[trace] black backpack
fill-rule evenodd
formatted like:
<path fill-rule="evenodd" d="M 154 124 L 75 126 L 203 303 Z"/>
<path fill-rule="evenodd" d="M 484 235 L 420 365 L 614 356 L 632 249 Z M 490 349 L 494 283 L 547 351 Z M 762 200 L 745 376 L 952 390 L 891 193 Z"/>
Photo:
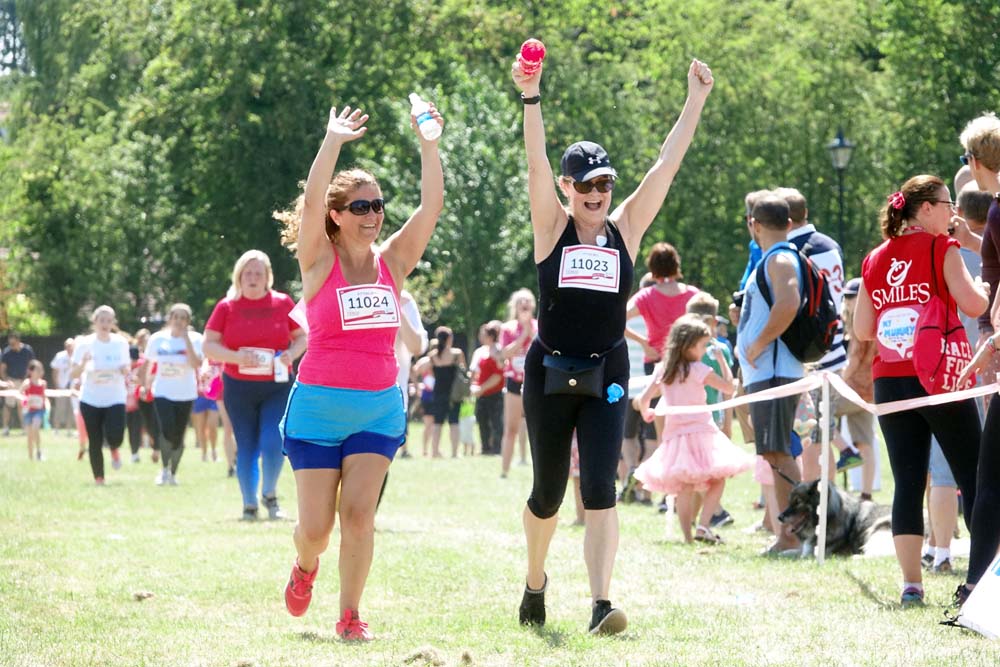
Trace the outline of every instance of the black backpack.
<path fill-rule="evenodd" d="M 797 252 L 802 270 L 801 303 L 795 318 L 780 337 L 794 357 L 805 363 L 817 362 L 830 350 L 839 324 L 839 315 L 826 277 L 806 254 L 810 248 L 808 244 Z M 756 283 L 769 308 L 774 304 L 765 276 L 765 255 L 758 265 L 756 273 Z"/>

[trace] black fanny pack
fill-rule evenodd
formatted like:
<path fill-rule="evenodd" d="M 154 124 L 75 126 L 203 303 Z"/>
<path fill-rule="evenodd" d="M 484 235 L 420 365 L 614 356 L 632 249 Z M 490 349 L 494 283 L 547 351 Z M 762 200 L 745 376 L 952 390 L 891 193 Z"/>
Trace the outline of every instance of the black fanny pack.
<path fill-rule="evenodd" d="M 550 348 L 541 341 L 542 347 L 550 352 L 543 357 L 543 366 L 545 371 L 544 391 L 545 395 L 558 394 L 578 395 L 602 398 L 604 386 L 605 364 L 607 355 L 625 342 L 624 338 L 613 346 L 601 353 L 594 353 L 588 357 L 568 356 Z"/>

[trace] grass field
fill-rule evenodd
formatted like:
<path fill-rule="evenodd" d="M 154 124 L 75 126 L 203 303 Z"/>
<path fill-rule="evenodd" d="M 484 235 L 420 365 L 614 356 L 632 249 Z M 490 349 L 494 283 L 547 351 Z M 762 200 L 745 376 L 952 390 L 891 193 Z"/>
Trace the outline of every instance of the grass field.
<path fill-rule="evenodd" d="M 224 463 L 204 464 L 190 448 L 180 468 L 180 487 L 155 487 L 156 467 L 143 451 L 143 461 L 110 473 L 107 487 L 94 487 L 86 462 L 75 461 L 76 443 L 48 432 L 43 435 L 47 460 L 29 463 L 21 435 L 0 439 L 0 665 L 256 665 L 825 665 L 1000 665 L 1000 646 L 973 633 L 937 625 L 959 576 L 927 576 L 927 608 L 903 610 L 898 607 L 899 575 L 894 558 L 835 559 L 824 564 L 767 560 L 756 555 L 766 540 L 742 531 L 761 516 L 750 507 L 757 490 L 748 474 L 731 482 L 724 501 L 737 523 L 722 530 L 728 544 L 713 548 L 684 546 L 677 527 L 650 508 L 631 504 L 620 508 L 622 535 L 611 596 L 631 617 L 628 632 L 612 639 L 587 636 L 589 597 L 582 555 L 582 529 L 569 526 L 573 499 L 566 504 L 549 560 L 548 626 L 538 632 L 517 626 L 516 611 L 523 585 L 524 549 L 519 516 L 530 486 L 531 468 L 515 466 L 510 479 L 500 480 L 497 458 L 396 460 L 377 522 L 376 555 L 361 611 L 378 638 L 369 645 L 344 645 L 334 633 L 338 605 L 335 549 L 325 557 L 308 614 L 296 620 L 285 612 L 281 593 L 293 558 L 292 521 L 243 523 L 236 480 L 226 478 Z M 295 516 L 295 489 L 287 468 L 278 491 L 285 507 Z M 885 489 L 875 499 L 888 502 Z"/>

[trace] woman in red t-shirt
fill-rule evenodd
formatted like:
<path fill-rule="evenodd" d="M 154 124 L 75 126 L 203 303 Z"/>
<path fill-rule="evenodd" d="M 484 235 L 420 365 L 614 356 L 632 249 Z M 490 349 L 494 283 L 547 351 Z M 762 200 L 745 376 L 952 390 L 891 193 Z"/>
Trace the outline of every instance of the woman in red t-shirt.
<path fill-rule="evenodd" d="M 483 454 L 495 455 L 501 453 L 501 439 L 503 431 L 503 416 L 504 360 L 498 343 L 502 324 L 495 320 L 481 325 L 478 335 L 481 346 L 473 354 L 472 360 L 473 381 L 471 389 L 472 395 L 476 397 L 475 417 L 479 427 Z"/>
<path fill-rule="evenodd" d="M 927 396 L 914 368 L 912 359 L 918 316 L 935 292 L 973 318 L 985 310 L 989 299 L 979 278 L 973 281 L 960 255 L 958 242 L 946 236 L 954 207 L 945 182 L 934 176 L 923 175 L 910 178 L 899 191 L 890 196 L 881 217 L 885 241 L 868 255 L 862 263 L 862 283 L 854 316 L 854 334 L 860 340 L 876 340 L 878 350 L 873 367 L 875 402 L 882 403 Z M 973 507 L 976 490 L 976 472 L 980 435 L 980 421 L 974 398 L 961 401 L 897 412 L 879 417 L 892 469 L 895 488 L 892 509 L 892 527 L 897 558 L 903 573 L 902 605 L 923 604 L 923 592 L 920 554 L 923 536 L 922 500 L 927 478 L 931 435 L 936 437 L 953 472 L 967 508 Z M 994 554 L 976 554 L 976 516 L 965 515 L 973 539 L 969 570 L 977 557 L 991 560 Z M 941 290 L 941 276 L 947 290 Z"/>
<path fill-rule="evenodd" d="M 244 504 L 243 520 L 256 520 L 258 511 L 257 494 L 260 485 L 262 498 L 271 519 L 284 518 L 276 497 L 276 486 L 284 461 L 279 423 L 284 413 L 290 387 L 289 371 L 293 362 L 306 350 L 306 333 L 289 315 L 294 307 L 292 299 L 286 294 L 272 290 L 273 278 L 269 256 L 258 250 L 249 250 L 236 261 L 232 277 L 232 285 L 226 298 L 218 302 L 206 324 L 203 345 L 204 354 L 211 360 L 223 362 L 223 379 L 225 408 L 232 423 L 237 445 L 236 469 Z"/>

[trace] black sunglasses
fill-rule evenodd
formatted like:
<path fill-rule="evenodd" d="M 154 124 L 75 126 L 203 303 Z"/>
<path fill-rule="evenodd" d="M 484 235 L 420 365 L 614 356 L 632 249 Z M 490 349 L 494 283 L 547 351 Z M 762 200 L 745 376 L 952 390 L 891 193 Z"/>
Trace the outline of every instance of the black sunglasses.
<path fill-rule="evenodd" d="M 370 211 L 374 211 L 377 215 L 384 211 L 385 201 L 381 198 L 370 200 L 356 200 L 339 209 L 339 211 L 348 210 L 353 214 L 357 216 L 362 216 L 367 215 Z"/>
<path fill-rule="evenodd" d="M 967 152 L 959 157 L 960 161 L 963 166 L 969 166 L 970 160 L 973 156 L 972 156 L 971 152 Z"/>
<path fill-rule="evenodd" d="M 607 193 L 612 191 L 615 183 L 615 179 L 611 177 L 599 177 L 594 179 L 586 181 L 574 181 L 572 184 L 574 189 L 581 194 L 589 194 L 595 187 L 599 193 Z"/>

